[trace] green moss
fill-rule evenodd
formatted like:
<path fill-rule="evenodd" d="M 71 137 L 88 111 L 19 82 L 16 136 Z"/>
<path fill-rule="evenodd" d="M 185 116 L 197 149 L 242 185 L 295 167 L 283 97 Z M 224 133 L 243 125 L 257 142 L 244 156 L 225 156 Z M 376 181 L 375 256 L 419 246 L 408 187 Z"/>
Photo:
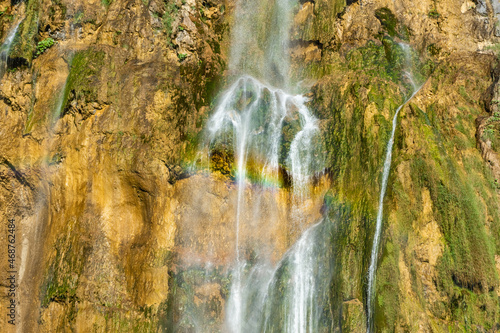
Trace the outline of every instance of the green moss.
<path fill-rule="evenodd" d="M 109 7 L 111 4 L 113 0 L 101 0 L 102 5 L 105 7 Z"/>
<path fill-rule="evenodd" d="M 76 300 L 76 292 L 85 262 L 89 255 L 90 249 L 84 242 L 80 242 L 78 233 L 74 229 L 74 233 L 66 233 L 57 240 L 54 247 L 55 253 L 51 259 L 48 270 L 45 276 L 46 278 L 41 287 L 41 306 L 46 307 L 52 302 L 60 302 L 70 304 L 70 307 L 74 307 Z M 67 224 L 67 228 L 74 228 L 76 224 L 76 220 L 72 220 Z"/>
<path fill-rule="evenodd" d="M 335 27 L 337 18 L 343 12 L 346 5 L 345 0 L 333 0 L 331 1 L 316 1 L 314 7 L 314 13 L 315 19 L 308 19 L 302 26 L 295 27 L 297 34 L 297 39 L 306 40 L 314 40 L 324 44 L 331 41 L 331 36 L 335 36 Z"/>
<path fill-rule="evenodd" d="M 98 100 L 98 92 L 100 88 L 98 83 L 99 79 L 99 75 L 103 66 L 106 55 L 103 51 L 96 50 L 91 48 L 87 50 L 78 52 L 74 54 L 70 62 L 70 71 L 65 88 L 63 99 L 62 110 L 64 110 L 71 99 L 79 100 L 87 103 Z"/>
<path fill-rule="evenodd" d="M 405 53 L 400 45 L 394 41 L 392 37 L 386 36 L 381 39 L 381 44 L 370 40 L 366 45 L 348 52 L 345 58 L 347 69 L 353 70 L 362 71 L 364 75 L 373 78 L 377 77 L 383 80 L 389 80 L 395 83 L 404 85 L 407 91 L 413 89 L 410 83 L 406 81 L 404 71 L 411 71 L 417 83 L 422 82 L 433 68 L 433 62 L 422 63 L 419 57 L 414 51 L 410 51 L 410 55 L 411 59 L 406 59 Z"/>
<path fill-rule="evenodd" d="M 233 166 L 234 164 L 234 152 L 232 148 L 225 145 L 221 145 L 215 149 L 211 151 L 210 158 L 210 169 L 214 172 L 219 172 L 223 175 L 233 178 L 235 177 L 235 171 Z"/>
<path fill-rule="evenodd" d="M 468 331 L 480 326 L 491 328 L 493 324 L 498 321 L 499 309 L 498 299 L 492 294 L 492 289 L 498 282 L 494 261 L 498 230 L 498 206 L 492 203 L 496 200 L 495 186 L 491 185 L 490 175 L 479 154 L 469 154 L 463 157 L 455 153 L 461 151 L 475 151 L 475 141 L 468 138 L 474 138 L 475 127 L 473 118 L 468 117 L 477 102 L 473 95 L 477 93 L 462 86 L 456 88 L 454 93 L 459 103 L 458 108 L 462 113 L 453 118 L 443 118 L 437 114 L 447 114 L 445 110 L 441 110 L 435 105 L 430 105 L 426 113 L 418 109 L 418 118 L 422 119 L 419 136 L 425 133 L 424 139 L 425 153 L 409 157 L 412 181 L 415 186 L 414 192 L 418 193 L 425 188 L 430 191 L 435 219 L 439 225 L 444 238 L 444 252 L 438 263 L 438 288 L 448 301 L 441 306 L 434 304 L 432 310 L 439 319 L 451 315 L 461 328 Z M 408 200 L 399 200 L 400 210 L 414 210 Z M 461 132 L 450 135 L 441 129 L 457 128 Z M 437 74 L 442 85 L 444 71 L 450 76 L 450 68 Z M 409 216 L 406 223 L 409 229 L 415 219 Z M 492 221 L 489 233 L 484 227 L 487 220 Z M 407 202 L 407 206 L 401 206 L 402 202 Z"/>
<path fill-rule="evenodd" d="M 66 18 L 67 8 L 65 4 L 60 0 L 51 0 L 51 3 L 49 9 L 48 7 L 49 17 L 50 19 L 55 21 L 58 20 L 65 20 Z M 59 17 L 56 17 L 56 13 L 60 13 Z"/>
<path fill-rule="evenodd" d="M 73 24 L 77 25 L 81 23 L 82 22 L 85 15 L 86 14 L 82 11 L 78 11 L 73 18 Z"/>
<path fill-rule="evenodd" d="M 14 38 L 11 50 L 10 57 L 16 60 L 17 65 L 30 65 L 33 58 L 35 47 L 35 41 L 38 33 L 39 15 L 40 8 L 38 0 L 29 0 L 26 6 L 26 15 L 24 20 L 20 24 L 18 32 Z"/>
<path fill-rule="evenodd" d="M 436 54 L 420 55 L 411 50 L 409 62 L 413 76 L 422 84 L 430 74 L 430 90 L 437 94 L 446 91 L 457 103 L 452 113 L 440 103 L 426 104 L 417 100 L 403 109 L 396 133 L 393 161 L 385 203 L 384 227 L 389 216 L 390 233 L 384 232 L 377 275 L 376 316 L 376 330 L 394 332 L 402 318 L 407 318 L 406 297 L 401 295 L 398 287 L 399 263 L 403 259 L 410 269 L 411 287 L 418 299 L 415 306 L 432 313 L 435 327 L 442 329 L 441 321 L 457 323 L 452 327 L 473 330 L 479 327 L 491 327 L 499 320 L 500 306 L 493 289 L 498 282 L 493 255 L 499 252 L 500 224 L 495 181 L 475 147 L 475 120 L 482 108 L 480 100 L 489 83 L 483 74 L 449 64 L 435 65 L 431 59 L 419 58 Z M 366 275 L 373 234 L 373 223 L 380 186 L 380 174 L 394 110 L 411 90 L 401 73 L 408 67 L 401 48 L 388 33 L 378 41 L 369 42 L 363 47 L 350 50 L 331 73 L 331 78 L 324 78 L 314 88 L 311 106 L 320 120 L 325 148 L 326 164 L 333 183 L 332 190 L 336 198 L 352 207 L 351 219 L 343 225 L 349 231 L 339 233 L 335 243 L 340 249 L 338 255 L 342 257 L 343 268 L 336 273 L 334 279 L 342 282 L 344 299 L 363 299 L 364 284 L 357 279 Z M 422 217 L 423 203 L 422 192 L 430 191 L 433 218 L 439 225 L 443 238 L 443 256 L 438 262 L 438 290 L 444 302 L 430 305 L 427 301 L 411 243 Z M 497 120 L 491 120 L 491 130 L 485 135 L 490 136 L 496 133 Z M 466 79 L 461 86 L 456 84 L 456 75 L 465 75 Z M 457 294 L 467 295 L 459 302 L 455 301 Z M 334 306 L 332 313 L 340 310 Z M 354 263 L 362 262 L 361 267 Z"/>
<path fill-rule="evenodd" d="M 396 321 L 399 314 L 400 306 L 398 289 L 399 275 L 399 269 L 398 265 L 399 257 L 399 250 L 396 244 L 388 240 L 383 249 L 376 277 L 376 292 L 375 313 L 374 322 L 376 329 L 383 332 L 386 331 L 391 331 Z"/>
<path fill-rule="evenodd" d="M 396 17 L 391 11 L 391 10 L 386 7 L 382 7 L 384 8 L 380 8 L 375 11 L 375 15 L 382 25 L 385 30 L 389 35 L 393 37 L 397 35 L 396 28 L 398 21 Z"/>
<path fill-rule="evenodd" d="M 437 45 L 433 43 L 428 46 L 427 47 L 427 51 L 431 54 L 429 55 L 435 56 L 439 55 L 440 51 L 441 53 L 441 48 L 437 46 Z"/>
<path fill-rule="evenodd" d="M 172 25 L 178 13 L 179 9 L 175 3 L 174 1 L 165 0 L 165 10 L 163 14 L 162 15 L 162 21 L 167 38 L 167 42 L 171 43 L 171 36 L 173 32 L 173 27 Z"/>

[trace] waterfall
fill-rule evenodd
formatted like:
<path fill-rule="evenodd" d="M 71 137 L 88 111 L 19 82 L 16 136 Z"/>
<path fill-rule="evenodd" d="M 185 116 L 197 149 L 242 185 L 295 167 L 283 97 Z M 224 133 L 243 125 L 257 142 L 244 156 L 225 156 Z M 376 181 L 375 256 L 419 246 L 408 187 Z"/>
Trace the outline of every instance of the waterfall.
<path fill-rule="evenodd" d="M 391 135 L 386 147 L 386 154 L 383 167 L 382 182 L 379 197 L 375 231 L 371 253 L 368 275 L 367 298 L 367 331 L 368 333 L 372 332 L 373 320 L 373 315 L 374 311 L 372 302 L 373 303 L 375 292 L 377 263 L 378 259 L 378 253 L 382 228 L 383 212 L 384 207 L 383 203 L 387 187 L 388 180 L 390 172 L 395 133 L 397 125 L 397 118 L 400 111 L 420 90 L 422 86 L 418 87 L 417 86 L 414 81 L 414 77 L 411 70 L 412 66 L 411 61 L 411 49 L 408 44 L 399 43 L 400 46 L 404 52 L 405 56 L 407 70 L 404 72 L 404 76 L 409 80 L 413 90 L 411 95 L 397 108 L 392 121 L 392 128 Z"/>
<path fill-rule="evenodd" d="M 274 268 L 264 264 L 253 267 L 242 282 L 242 298 L 244 306 L 243 311 L 248 314 L 239 324 L 238 331 L 249 333 L 281 332 L 292 333 L 312 333 L 321 331 L 329 328 L 327 323 L 329 318 L 324 318 L 323 311 L 328 305 L 330 283 L 333 273 L 331 246 L 333 231 L 333 224 L 329 219 L 324 219 L 307 229 L 300 238 L 288 251 Z M 237 324 L 234 317 L 230 317 L 231 325 Z M 234 331 L 234 326 L 229 329 Z"/>
<path fill-rule="evenodd" d="M 323 315 L 323 310 L 327 307 L 329 296 L 329 289 L 332 276 L 332 253 L 331 253 L 332 222 L 326 218 L 305 231 L 301 237 L 291 249 L 285 254 L 268 283 L 267 293 L 262 306 L 264 313 L 263 325 L 258 332 L 315 333 L 329 328 L 328 324 L 320 325 Z M 324 322 L 328 322 L 328 318 Z"/>
<path fill-rule="evenodd" d="M 220 145 L 228 145 L 232 140 L 238 161 L 237 166 L 237 180 L 241 195 L 245 187 L 246 164 L 249 159 L 259 160 L 262 165 L 261 172 L 262 179 L 269 182 L 276 181 L 280 164 L 287 166 L 295 190 L 300 191 L 308 185 L 311 172 L 312 157 L 310 144 L 318 130 L 317 121 L 305 105 L 307 99 L 301 95 L 291 95 L 282 90 L 267 85 L 250 76 L 242 76 L 224 93 L 219 104 L 207 125 L 209 134 L 208 141 L 212 149 Z M 292 124 L 296 132 L 290 143 L 290 148 L 287 156 L 283 156 L 284 150 L 280 147 L 283 142 L 283 127 L 285 122 Z"/>
<path fill-rule="evenodd" d="M 299 197 L 305 194 L 310 181 L 312 155 L 311 142 L 318 130 L 315 118 L 305 105 L 307 99 L 300 95 L 291 95 L 282 90 L 263 83 L 250 76 L 242 76 L 222 95 L 220 103 L 207 125 L 208 133 L 208 144 L 213 150 L 222 145 L 231 145 L 235 152 L 236 164 L 236 182 L 238 186 L 237 209 L 235 220 L 236 238 L 236 259 L 228 309 L 228 325 L 232 332 L 241 332 L 245 321 L 245 310 L 249 292 L 244 286 L 246 263 L 240 252 L 240 225 L 244 207 L 243 202 L 247 179 L 247 168 L 249 163 L 260 164 L 260 181 L 270 184 L 279 184 L 278 173 L 280 165 L 285 165 L 292 180 L 293 193 Z M 295 134 L 289 144 L 290 148 L 287 152 L 282 148 L 283 140 L 283 127 L 285 122 L 295 127 Z M 300 306 L 308 306 L 295 304 L 291 310 L 298 311 Z M 303 260 L 297 257 L 297 265 L 304 264 Z M 298 247 L 307 252 L 307 246 Z"/>
<path fill-rule="evenodd" d="M 245 198 L 250 182 L 265 185 L 268 191 L 274 191 L 279 187 L 291 185 L 291 201 L 295 203 L 291 215 L 300 222 L 300 215 L 292 213 L 301 209 L 297 206 L 307 197 L 315 164 L 312 143 L 318 132 L 317 120 L 307 106 L 308 99 L 302 95 L 290 93 L 290 80 L 289 33 L 293 9 L 297 4 L 296 0 L 254 1 L 239 1 L 235 10 L 235 21 L 229 66 L 230 80 L 234 82 L 220 95 L 219 102 L 207 124 L 203 151 L 208 152 L 209 157 L 216 152 L 230 150 L 234 155 L 234 177 L 237 188 L 237 204 L 235 220 L 235 261 L 232 269 L 230 290 L 226 308 L 225 323 L 226 329 L 231 332 L 261 332 L 278 325 L 283 332 L 315 332 L 317 310 L 318 258 L 318 245 L 315 240 L 323 236 L 316 231 L 321 229 L 318 224 L 305 231 L 300 239 L 275 266 L 264 256 L 250 263 L 245 256 L 241 232 L 244 215 L 258 216 L 259 199 L 254 199 L 254 210 L 245 208 Z M 274 290 L 279 283 L 284 289 L 284 295 L 277 295 Z M 277 310 L 281 320 L 278 324 L 272 320 Z M 281 275 L 284 270 L 290 275 L 289 279 Z M 287 184 L 283 177 L 291 180 Z"/>
<path fill-rule="evenodd" d="M 298 333 L 317 332 L 317 313 L 315 296 L 317 291 L 316 274 L 316 251 L 315 232 L 319 225 L 316 225 L 308 229 L 294 247 L 290 254 L 291 274 L 291 279 L 287 289 L 289 295 L 288 306 L 290 310 L 287 317 L 285 318 L 286 326 L 285 332 L 294 332 Z"/>
<path fill-rule="evenodd" d="M 275 86 L 288 87 L 289 83 L 290 58 L 289 53 L 289 32 L 292 21 L 292 10 L 298 4 L 298 0 L 276 0 L 272 1 L 256 0 L 237 0 L 235 12 L 235 23 L 232 30 L 232 37 L 229 64 L 229 70 L 234 76 L 245 74 L 254 76 Z"/>
<path fill-rule="evenodd" d="M 4 42 L 3 43 L 0 48 L 0 63 L 1 61 L 0 70 L 0 78 L 4 76 L 6 69 L 7 71 L 7 62 L 11 47 L 19 27 L 22 20 L 19 20 L 9 32 Z"/>

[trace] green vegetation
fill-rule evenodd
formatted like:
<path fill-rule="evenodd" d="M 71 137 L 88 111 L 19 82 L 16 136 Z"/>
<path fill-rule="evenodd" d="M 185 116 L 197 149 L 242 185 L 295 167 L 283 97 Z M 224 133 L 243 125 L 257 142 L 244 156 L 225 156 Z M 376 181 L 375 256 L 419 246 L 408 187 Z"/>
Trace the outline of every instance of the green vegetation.
<path fill-rule="evenodd" d="M 181 53 L 179 53 L 178 56 L 179 60 L 182 61 L 186 59 L 187 58 L 187 54 Z"/>
<path fill-rule="evenodd" d="M 393 154 L 393 161 L 385 203 L 384 225 L 377 276 L 374 323 L 378 332 L 393 331 L 403 318 L 414 318 L 407 313 L 417 309 L 431 313 L 439 328 L 441 321 L 457 323 L 453 330 L 491 329 L 500 319 L 499 301 L 495 294 L 498 278 L 495 268 L 494 255 L 500 253 L 500 213 L 497 203 L 497 184 L 476 148 L 475 134 L 476 130 L 475 120 L 483 109 L 481 96 L 490 84 L 479 69 L 466 69 L 455 64 L 442 64 L 438 67 L 428 58 L 438 55 L 441 50 L 435 45 L 430 45 L 424 55 L 410 51 L 411 72 L 419 84 L 431 76 L 428 88 L 435 94 L 447 94 L 456 104 L 451 106 L 415 100 L 402 110 L 398 123 Z M 408 62 L 403 51 L 392 36 L 402 35 L 401 28 L 388 10 L 381 10 L 376 13 L 385 33 L 378 36 L 379 41 L 369 41 L 365 46 L 348 51 L 344 58 L 338 57 L 336 63 L 314 88 L 311 107 L 321 121 L 327 168 L 333 182 L 332 191 L 336 201 L 349 206 L 351 210 L 348 221 L 342 223 L 334 242 L 337 249 L 336 257 L 341 268 L 336 266 L 332 293 L 337 300 L 356 299 L 364 301 L 364 286 L 372 242 L 383 161 L 394 112 L 412 89 L 401 72 L 407 69 Z M 423 228 L 422 213 L 424 205 L 432 205 L 431 217 L 426 217 L 426 222 L 435 221 L 440 229 L 442 251 L 436 267 L 437 292 L 442 301 L 430 304 L 422 281 L 421 260 L 415 256 L 417 233 Z M 403 276 L 402 263 L 408 268 L 412 291 L 417 297 L 410 307 L 406 295 L 402 295 L 400 287 Z M 493 114 L 483 135 L 492 140 L 500 133 L 500 115 Z M 429 202 L 424 203 L 422 192 L 430 193 Z M 331 313 L 338 313 L 340 305 L 332 305 Z M 416 329 L 409 322 L 408 331 Z"/>
<path fill-rule="evenodd" d="M 223 175 L 233 178 L 235 177 L 235 171 L 233 167 L 234 163 L 234 150 L 226 145 L 222 145 L 216 149 L 212 150 L 210 156 L 210 169 L 214 172 L 219 172 Z"/>
<path fill-rule="evenodd" d="M 483 141 L 487 141 L 491 142 L 491 148 L 496 151 L 500 151 L 500 112 L 494 112 L 493 115 L 488 118 L 486 122 L 486 126 L 484 130 L 481 138 Z"/>
<path fill-rule="evenodd" d="M 448 106 L 430 104 L 425 112 L 413 106 L 418 111 L 407 116 L 407 121 L 411 122 L 412 130 L 406 126 L 401 137 L 406 137 L 410 132 L 422 138 L 415 143 L 422 149 L 418 154 L 407 155 L 402 151 L 396 152 L 395 160 L 408 161 L 414 199 L 410 199 L 411 194 L 404 191 L 400 179 L 395 176 L 392 195 L 397 200 L 399 233 L 411 234 L 422 215 L 423 200 L 420 194 L 429 190 L 432 207 L 432 218 L 438 223 L 443 239 L 443 248 L 437 264 L 437 287 L 440 294 L 446 301 L 435 305 L 430 309 L 435 317 L 444 320 L 450 316 L 457 324 L 456 329 L 471 331 L 478 327 L 482 327 L 489 331 L 499 319 L 499 302 L 493 291 L 498 282 L 494 259 L 494 254 L 499 252 L 500 238 L 499 208 L 495 203 L 497 199 L 495 182 L 491 178 L 491 173 L 475 148 L 474 135 L 476 131 L 474 121 L 480 107 L 477 100 L 485 87 L 477 73 L 471 72 L 464 74 L 468 79 L 466 85 L 451 88 L 446 81 L 461 69 L 444 66 L 432 77 L 432 84 L 436 84 L 437 90 L 446 89 L 453 95 L 458 104 L 456 117 L 450 119 L 441 115 L 449 115 Z M 392 319 L 379 319 L 378 327 L 390 329 Z M 397 281 L 387 276 L 377 274 L 378 281 Z M 428 307 L 426 297 L 420 297 L 421 308 Z M 414 283 L 418 284 L 419 278 L 415 272 Z M 392 311 L 398 308 L 385 308 Z M 385 297 L 381 290 L 380 296 Z"/>
<path fill-rule="evenodd" d="M 43 53 L 49 48 L 55 44 L 55 41 L 51 38 L 47 38 L 43 40 L 39 42 L 38 42 L 37 46 L 36 55 L 37 56 L 41 55 Z"/>
<path fill-rule="evenodd" d="M 436 56 L 440 53 L 441 49 L 440 47 L 436 46 L 436 44 L 430 44 L 427 48 L 427 49 L 431 56 Z"/>
<path fill-rule="evenodd" d="M 72 309 L 75 305 L 76 301 L 76 290 L 78 286 L 80 277 L 83 271 L 84 263 L 90 252 L 90 248 L 80 241 L 77 233 L 65 233 L 59 237 L 54 246 L 55 252 L 51 260 L 45 280 L 41 287 L 41 307 L 47 307 L 51 301 L 70 303 Z M 65 228 L 74 228 L 76 225 L 76 220 L 70 220 Z"/>
<path fill-rule="evenodd" d="M 96 50 L 91 48 L 87 50 L 78 52 L 73 56 L 70 65 L 70 72 L 68 77 L 63 99 L 63 110 L 65 109 L 70 99 L 74 99 L 81 100 L 86 103 L 97 100 L 97 96 L 99 87 L 97 83 L 100 72 L 103 65 L 106 54 L 102 51 Z"/>
<path fill-rule="evenodd" d="M 174 1 L 171 1 L 165 0 L 165 11 L 162 16 L 162 21 L 165 33 L 166 33 L 167 39 L 168 42 L 171 43 L 171 36 L 173 32 L 173 27 L 172 25 L 178 13 L 179 9 L 176 5 Z"/>
<path fill-rule="evenodd" d="M 375 11 L 375 15 L 380 22 L 387 33 L 392 37 L 396 36 L 397 33 L 396 28 L 398 21 L 395 15 L 388 8 L 384 7 L 380 8 Z"/>
<path fill-rule="evenodd" d="M 14 38 L 11 49 L 10 57 L 17 60 L 18 65 L 30 65 L 35 52 L 35 42 L 38 32 L 38 27 L 40 7 L 38 0 L 29 0 L 26 6 L 26 15 L 24 20 L 20 24 L 18 32 Z"/>
<path fill-rule="evenodd" d="M 440 15 L 437 11 L 436 9 L 433 9 L 429 11 L 428 16 L 431 18 L 437 19 L 441 16 Z"/>
<path fill-rule="evenodd" d="M 76 13 L 73 19 L 73 22 L 76 26 L 76 24 L 80 24 L 83 20 L 83 18 L 85 15 L 86 14 L 82 11 L 80 11 Z"/>

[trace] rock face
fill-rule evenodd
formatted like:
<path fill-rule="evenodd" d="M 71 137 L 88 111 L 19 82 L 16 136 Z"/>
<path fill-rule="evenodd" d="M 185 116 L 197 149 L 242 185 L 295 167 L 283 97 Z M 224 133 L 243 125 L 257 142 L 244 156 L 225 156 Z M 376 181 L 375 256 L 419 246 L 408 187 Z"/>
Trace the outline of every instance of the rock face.
<path fill-rule="evenodd" d="M 203 127 L 224 84 L 235 1 L 86 0 L 82 1 L 29 0 L 0 2 L 2 40 L 19 24 L 0 83 L 0 207 L 1 217 L 0 326 L 14 332 L 102 332 L 197 331 L 188 315 L 201 313 L 207 321 L 205 331 L 221 331 L 228 294 L 228 269 L 234 259 L 234 217 L 236 194 L 234 181 L 225 169 L 228 157 L 222 157 L 219 170 L 193 172 L 191 167 Z M 257 244 L 277 262 L 306 227 L 326 215 L 336 221 L 332 249 L 335 271 L 331 284 L 329 315 L 333 332 L 365 332 L 366 281 L 385 151 L 394 112 L 412 89 L 403 72 L 407 63 L 400 43 L 410 44 L 412 71 L 422 90 L 401 110 L 385 207 L 383 234 L 377 276 L 374 325 L 377 332 L 402 331 L 419 332 L 500 331 L 500 211 L 499 207 L 500 147 L 499 75 L 496 1 L 320 0 L 299 2 L 296 9 L 291 36 L 292 77 L 310 88 L 310 108 L 320 121 L 326 168 L 296 216 L 288 188 L 269 193 L 253 185 L 246 188 L 249 208 L 258 196 L 267 207 L 259 220 L 243 216 L 242 242 Z M 9 219 L 15 220 L 16 327 L 8 324 L 9 286 L 7 282 Z M 199 271 L 200 263 L 213 262 L 213 271 Z M 46 50 L 41 43 L 51 38 L 56 43 Z"/>

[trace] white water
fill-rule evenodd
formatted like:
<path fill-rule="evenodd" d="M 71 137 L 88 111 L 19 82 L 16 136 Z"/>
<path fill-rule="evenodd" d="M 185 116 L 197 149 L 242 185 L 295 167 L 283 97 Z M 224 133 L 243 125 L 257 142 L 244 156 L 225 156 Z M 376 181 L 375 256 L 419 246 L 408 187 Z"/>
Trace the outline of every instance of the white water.
<path fill-rule="evenodd" d="M 286 323 L 286 327 L 285 332 L 305 333 L 310 332 L 317 332 L 317 304 L 315 300 L 317 286 L 316 283 L 315 269 L 318 264 L 315 255 L 316 242 L 315 241 L 315 229 L 319 226 L 316 225 L 307 230 L 301 238 L 296 244 L 290 254 L 291 274 L 288 306 L 289 310 L 285 319 Z"/>
<path fill-rule="evenodd" d="M 376 272 L 378 260 L 378 255 L 383 218 L 383 203 L 387 187 L 388 180 L 390 172 L 395 133 L 397 126 L 397 118 L 400 111 L 420 90 L 422 86 L 417 88 L 411 70 L 411 50 L 409 45 L 401 43 L 400 45 L 405 53 L 406 65 L 408 69 L 404 73 L 412 85 L 413 91 L 410 97 L 405 100 L 397 109 L 392 121 L 392 129 L 390 139 L 387 144 L 382 177 L 382 181 L 378 204 L 378 209 L 376 221 L 376 225 L 371 254 L 368 276 L 367 297 L 367 331 L 368 333 L 372 332 L 374 308 L 373 307 L 373 302 L 375 293 L 376 279 Z"/>
<path fill-rule="evenodd" d="M 274 268 L 268 264 L 258 264 L 251 269 L 242 282 L 243 312 L 248 315 L 239 322 L 234 321 L 234 316 L 228 319 L 234 323 L 239 325 L 236 330 L 247 333 L 282 332 L 293 333 L 314 333 L 320 331 L 320 318 L 329 298 L 329 291 L 332 274 L 331 255 L 331 233 L 332 222 L 326 219 L 308 228 L 300 238 L 285 254 L 281 260 Z M 229 328 L 232 333 L 235 328 L 234 326 Z"/>
<path fill-rule="evenodd" d="M 310 144 L 312 139 L 318 132 L 317 120 L 311 113 L 306 106 L 307 99 L 301 95 L 291 95 L 280 89 L 269 86 L 249 76 L 242 76 L 222 95 L 221 102 L 210 119 L 207 126 L 209 131 L 209 141 L 212 145 L 220 138 L 227 140 L 228 135 L 232 135 L 238 163 L 237 170 L 237 177 L 241 192 L 243 191 L 247 160 L 249 158 L 257 160 L 262 164 L 261 175 L 264 180 L 271 181 L 278 177 L 283 131 L 283 126 L 285 119 L 300 127 L 290 144 L 290 149 L 286 160 L 282 161 L 288 167 L 294 189 L 300 190 L 306 186 L 310 180 L 312 158 Z"/>
<path fill-rule="evenodd" d="M 235 13 L 229 69 L 234 81 L 219 99 L 219 103 L 207 125 L 207 141 L 204 149 L 210 153 L 219 150 L 233 150 L 235 179 L 238 189 L 235 222 L 235 261 L 232 271 L 231 286 L 225 314 L 226 329 L 231 332 L 262 332 L 271 318 L 265 314 L 280 309 L 280 316 L 287 324 L 279 331 L 290 332 L 311 332 L 314 303 L 313 268 L 316 263 L 312 250 L 315 245 L 311 238 L 312 231 L 307 231 L 286 257 L 287 264 L 290 268 L 291 280 L 287 284 L 282 301 L 263 312 L 263 308 L 270 298 L 278 298 L 270 288 L 278 282 L 275 275 L 281 263 L 275 269 L 268 258 L 259 258 L 256 263 L 247 262 L 242 246 L 247 249 L 241 234 L 242 224 L 250 214 L 257 219 L 260 214 L 258 193 L 252 200 L 253 209 L 245 208 L 245 197 L 250 181 L 262 184 L 271 191 L 283 185 L 281 177 L 285 172 L 291 181 L 293 201 L 300 203 L 307 196 L 313 170 L 313 157 L 312 140 L 318 133 L 317 120 L 306 106 L 308 99 L 301 95 L 288 92 L 290 82 L 289 32 L 292 19 L 292 11 L 298 2 L 294 0 L 250 0 L 238 1 Z M 301 209 L 292 207 L 293 211 Z M 301 219 L 292 213 L 294 218 Z"/>
<path fill-rule="evenodd" d="M 0 63 L 1 61 L 0 70 L 0 78 L 4 76 L 6 69 L 7 71 L 7 62 L 11 47 L 17 32 L 20 24 L 22 20 L 20 20 L 20 21 L 16 23 L 7 36 L 0 48 Z"/>
<path fill-rule="evenodd" d="M 305 105 L 307 99 L 300 95 L 291 95 L 282 90 L 263 83 L 250 76 L 242 76 L 222 95 L 220 103 L 207 125 L 209 146 L 215 146 L 223 144 L 231 144 L 235 152 L 236 166 L 236 181 L 238 186 L 237 209 L 235 220 L 236 246 L 235 250 L 236 260 L 227 312 L 227 325 L 232 332 L 241 332 L 244 326 L 249 292 L 244 285 L 246 279 L 244 275 L 247 264 L 240 252 L 240 230 L 241 218 L 244 208 L 244 196 L 247 180 L 247 166 L 252 161 L 254 167 L 260 167 L 261 182 L 271 183 L 277 181 L 280 162 L 285 164 L 291 177 L 294 191 L 298 195 L 302 195 L 310 182 L 312 151 L 310 144 L 313 136 L 317 134 L 317 121 Z M 296 133 L 290 143 L 290 148 L 286 157 L 282 157 L 283 126 L 285 121 L 292 123 L 298 128 Z"/>
<path fill-rule="evenodd" d="M 67 85 L 71 69 L 72 56 L 71 54 L 68 65 L 69 68 L 68 75 L 64 83 L 60 89 L 58 95 L 55 105 L 53 114 L 49 117 L 48 130 L 49 131 L 48 144 L 52 143 L 53 131 L 56 124 L 60 118 L 63 112 L 64 103 L 64 99 Z"/>
<path fill-rule="evenodd" d="M 292 21 L 292 10 L 298 4 L 297 0 L 276 0 L 272 1 L 262 0 L 237 0 L 235 15 L 235 22 L 232 32 L 231 52 L 229 62 L 229 70 L 234 75 L 248 74 L 263 80 L 275 86 L 287 88 L 289 84 L 290 57 L 289 52 L 289 32 Z"/>

